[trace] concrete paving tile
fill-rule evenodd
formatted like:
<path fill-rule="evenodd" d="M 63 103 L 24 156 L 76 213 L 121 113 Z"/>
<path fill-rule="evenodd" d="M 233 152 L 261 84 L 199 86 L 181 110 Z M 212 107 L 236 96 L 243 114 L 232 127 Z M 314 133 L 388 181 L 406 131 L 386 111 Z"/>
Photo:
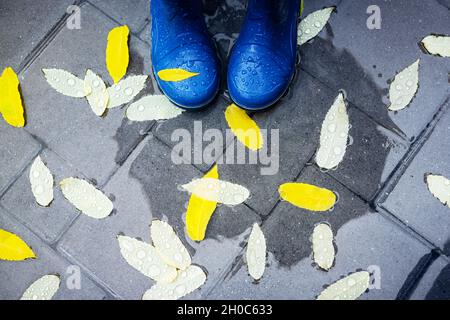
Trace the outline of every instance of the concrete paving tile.
<path fill-rule="evenodd" d="M 427 2 L 417 1 L 373 1 L 365 0 L 356 2 L 344 0 L 338 6 L 337 13 L 333 14 L 328 25 L 314 41 L 301 47 L 302 58 L 302 67 L 332 88 L 346 90 L 348 99 L 384 126 L 400 133 L 410 140 L 414 140 L 431 120 L 449 93 L 448 80 L 449 60 L 424 54 L 417 44 L 426 36 L 432 33 L 448 34 L 449 28 L 447 22 L 450 18 L 450 12 L 434 1 Z M 399 72 L 419 58 L 421 59 L 420 78 L 420 88 L 416 97 L 408 108 L 399 112 L 391 112 L 387 110 L 388 101 L 386 97 L 389 86 L 387 82 Z M 367 27 L 367 21 L 370 15 L 365 12 L 371 4 L 380 7 L 382 21 L 380 30 L 372 30 Z"/>
<path fill-rule="evenodd" d="M 328 174 L 334 177 L 353 191 L 368 201 L 372 200 L 377 193 L 391 175 L 394 169 L 398 166 L 408 149 L 408 147 L 402 139 L 388 130 L 374 122 L 356 108 L 352 107 L 349 110 L 349 114 L 351 126 L 350 133 L 351 138 L 344 159 L 335 170 L 328 171 Z"/>
<path fill-rule="evenodd" d="M 257 215 L 243 205 L 232 209 L 224 206 L 219 207 L 212 219 L 208 228 L 206 240 L 198 244 L 191 241 L 185 236 L 184 213 L 190 195 L 178 190 L 178 186 L 203 175 L 198 170 L 189 165 L 174 166 L 171 162 L 169 149 L 153 137 L 148 137 L 135 151 L 105 187 L 105 192 L 114 199 L 115 214 L 105 220 L 97 221 L 84 216 L 80 217 L 63 238 L 57 249 L 89 269 L 115 296 L 128 299 L 140 299 L 145 291 L 151 287 L 152 281 L 129 266 L 121 256 L 116 237 L 121 233 L 150 242 L 149 226 L 153 219 L 163 219 L 173 226 L 193 257 L 193 262 L 205 268 L 208 272 L 208 281 L 202 289 L 190 295 L 189 298 L 201 297 L 205 291 L 216 282 L 225 268 L 230 264 L 241 249 L 241 242 L 249 227 L 258 219 Z M 115 266 L 108 269 L 104 266 Z"/>
<path fill-rule="evenodd" d="M 38 259 L 16 262 L 0 261 L 0 300 L 18 300 L 29 286 L 35 281 L 47 274 L 58 274 L 61 278 L 61 283 L 60 288 L 53 299 L 56 300 L 102 300 L 108 297 L 100 287 L 95 284 L 84 272 L 79 273 L 80 267 L 72 264 L 63 259 L 52 249 L 43 243 L 41 240 L 15 220 L 11 219 L 4 211 L 0 209 L 0 228 L 13 233 L 20 237 L 32 248 Z M 80 276 L 79 289 L 73 286 L 77 284 L 75 280 L 78 274 Z"/>
<path fill-rule="evenodd" d="M 89 0 L 90 4 L 91 3 L 121 24 L 125 24 L 129 27 L 131 32 L 136 33 L 142 30 L 145 24 L 149 20 L 150 12 L 150 0 L 133 0 L 129 1 L 117 0 Z"/>
<path fill-rule="evenodd" d="M 11 214 L 24 224 L 41 238 L 48 243 L 53 244 L 71 224 L 79 214 L 77 210 L 65 199 L 60 190 L 59 186 L 59 182 L 68 177 L 76 177 L 83 178 L 81 174 L 74 169 L 71 165 L 49 150 L 44 150 L 40 155 L 42 159 L 52 173 L 55 181 L 54 194 L 54 200 L 49 207 L 42 207 L 37 204 L 31 190 L 29 179 L 29 175 L 31 164 L 26 169 L 15 183 L 7 191 L 0 201 L 0 204 Z"/>
<path fill-rule="evenodd" d="M 0 120 L 0 154 L 2 155 L 0 158 L 0 195 L 2 194 L 12 181 L 38 153 L 41 147 L 39 143 L 28 134 L 24 129 L 14 128 L 4 122 L 3 117 Z"/>
<path fill-rule="evenodd" d="M 1 39 L 0 54 L 1 59 L 0 64 L 0 71 L 10 65 L 18 73 L 20 65 L 25 61 L 24 60 L 36 47 L 65 14 L 68 7 L 76 1 L 72 0 L 63 0 L 55 2 L 51 0 L 31 1 L 3 0 L 0 9 L 0 30 L 3 30 Z"/>
<path fill-rule="evenodd" d="M 390 194 L 385 196 L 381 200 L 380 206 L 385 209 L 445 251 L 447 255 L 450 254 L 450 249 L 449 245 L 450 237 L 450 208 L 446 207 L 430 193 L 424 179 L 425 175 L 429 173 L 443 175 L 450 178 L 450 168 L 448 164 L 450 157 L 450 139 L 448 134 L 450 129 L 450 112 L 447 112 L 439 121 L 433 133 L 406 170 Z"/>
<path fill-rule="evenodd" d="M 331 189 L 339 194 L 339 200 L 333 211 L 324 213 L 313 213 L 293 206 L 285 202 L 280 203 L 264 226 L 264 232 L 267 240 L 268 256 L 268 266 L 263 277 L 258 283 L 254 283 L 248 274 L 247 267 L 242 261 L 227 273 L 223 281 L 211 293 L 208 298 L 213 299 L 314 299 L 323 290 L 322 286 L 331 284 L 340 278 L 358 270 L 370 270 L 374 281 L 372 289 L 360 299 L 391 299 L 395 298 L 411 270 L 412 266 L 429 250 L 379 214 L 374 212 L 355 195 L 313 167 L 308 167 L 301 175 L 298 181 L 310 183 Z M 337 250 L 335 264 L 329 272 L 320 271 L 313 264 L 310 237 L 316 224 L 322 222 L 329 223 L 334 233 Z"/>
<path fill-rule="evenodd" d="M 157 137 L 161 139 L 164 143 L 173 148 L 183 142 L 187 142 L 191 144 L 190 153 L 181 155 L 186 159 L 187 163 L 193 164 L 202 171 L 207 171 L 222 155 L 225 146 L 232 142 L 234 136 L 230 135 L 227 139 L 225 132 L 228 127 L 225 118 L 224 112 L 230 103 L 223 98 L 218 96 L 207 108 L 193 112 L 186 112 L 174 119 L 159 123 L 155 126 L 153 131 Z M 207 146 L 211 144 L 212 140 L 209 140 L 208 133 L 212 128 L 222 132 L 223 147 L 211 157 L 205 157 L 204 151 L 206 151 Z M 185 138 L 181 139 L 180 137 L 182 134 L 189 135 L 190 139 Z"/>
<path fill-rule="evenodd" d="M 111 83 L 105 64 L 105 52 L 107 35 L 110 29 L 117 26 L 97 10 L 90 5 L 86 5 L 82 7 L 83 13 L 83 28 L 79 30 L 71 30 L 63 29 L 28 69 L 21 74 L 23 96 L 25 104 L 33 108 L 33 112 L 28 112 L 28 123 L 27 130 L 45 142 L 49 148 L 71 163 L 88 177 L 97 180 L 100 185 L 104 184 L 116 167 L 127 157 L 130 152 L 142 138 L 142 133 L 146 131 L 151 124 L 147 123 L 132 123 L 124 118 L 124 111 L 120 109 L 110 110 L 104 118 L 97 117 L 90 109 L 86 99 L 77 99 L 61 95 L 48 85 L 40 69 L 47 68 L 60 68 L 71 72 L 78 76 L 83 77 L 88 68 L 101 75 L 104 80 Z M 131 58 L 129 74 L 147 74 L 151 64 L 147 45 L 133 36 L 130 44 Z M 142 94 L 154 91 L 150 80 L 146 89 Z"/>
<path fill-rule="evenodd" d="M 450 264 L 446 259 L 442 258 L 437 258 L 430 266 L 427 271 L 419 282 L 416 288 L 409 299 L 416 300 L 448 300 L 450 297 L 450 291 L 449 287 L 450 283 Z"/>

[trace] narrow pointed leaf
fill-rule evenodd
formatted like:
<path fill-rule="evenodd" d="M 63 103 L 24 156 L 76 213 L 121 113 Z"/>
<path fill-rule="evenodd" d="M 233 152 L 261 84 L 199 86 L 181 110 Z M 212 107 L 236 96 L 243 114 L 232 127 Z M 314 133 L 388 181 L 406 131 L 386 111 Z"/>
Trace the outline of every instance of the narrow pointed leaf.
<path fill-rule="evenodd" d="M 125 76 L 128 68 L 129 62 L 129 49 L 128 45 L 129 35 L 129 28 L 125 25 L 126 26 L 117 27 L 111 30 L 108 36 L 108 39 L 106 53 L 106 64 L 108 71 L 114 82 L 116 84 Z"/>
<path fill-rule="evenodd" d="M 121 253 L 124 259 L 134 268 L 146 276 L 158 282 L 170 283 L 175 280 L 177 276 L 177 272 L 175 268 L 166 264 L 156 249 L 151 245 L 141 241 L 125 236 L 119 236 L 118 239 Z"/>
<path fill-rule="evenodd" d="M 15 73 L 13 69 L 8 67 L 3 72 L 0 78 L 0 112 L 6 122 L 10 125 L 14 127 L 25 127 L 24 109 L 21 96 L 19 89 L 20 83 L 16 73 Z"/>
<path fill-rule="evenodd" d="M 63 194 L 67 200 L 83 213 L 88 216 L 97 219 L 102 219 L 108 217 L 111 213 L 113 209 L 113 203 L 102 192 L 86 181 L 75 178 L 69 178 L 62 181 L 60 185 Z"/>
<path fill-rule="evenodd" d="M 317 300 L 355 300 L 358 298 L 368 289 L 370 281 L 370 276 L 369 272 L 365 271 L 361 271 L 352 274 L 345 278 L 338 281 L 331 285 L 322 292 L 317 298 Z"/>
<path fill-rule="evenodd" d="M 195 241 L 203 241 L 205 237 L 207 227 L 211 218 L 217 207 L 217 202 L 213 201 L 209 201 L 192 194 L 189 202 L 186 214 L 186 225 L 187 233 L 190 238 Z M 219 179 L 218 167 L 216 164 L 213 169 L 204 176 L 204 178 Z"/>
<path fill-rule="evenodd" d="M 28 259 L 32 259 L 36 258 L 36 256 L 29 246 L 21 239 L 16 235 L 1 229 L 0 230 L 0 260 L 13 261 L 20 261 Z"/>
<path fill-rule="evenodd" d="M 443 57 L 450 57 L 450 36 L 440 35 L 429 35 L 423 39 L 421 43 L 422 47 L 426 50 L 427 53 L 438 56 Z"/>
<path fill-rule="evenodd" d="M 171 283 L 157 283 L 150 289 L 145 293 L 142 299 L 145 300 L 177 300 L 191 293 L 201 287 L 205 283 L 206 279 L 206 274 L 200 267 L 192 265 L 187 270 L 183 271 L 180 270 L 175 280 Z"/>
<path fill-rule="evenodd" d="M 30 182 L 32 191 L 37 203 L 42 206 L 46 207 L 50 205 L 54 198 L 53 188 L 54 186 L 54 180 L 52 175 L 50 171 L 44 163 L 40 157 L 37 157 L 33 163 L 30 170 L 29 177 Z"/>
<path fill-rule="evenodd" d="M 332 191 L 315 186 L 307 184 L 301 183 L 288 183 L 280 186 L 279 191 L 281 198 L 286 201 L 300 208 L 312 211 L 316 211 L 321 212 L 330 210 L 335 205 L 336 201 L 336 196 Z"/>
<path fill-rule="evenodd" d="M 90 106 L 92 110 L 96 115 L 101 117 L 105 113 L 109 100 L 109 95 L 106 86 L 104 82 L 100 77 L 90 70 L 87 70 L 86 75 L 84 81 L 85 90 L 91 90 L 91 93 L 86 97 Z"/>
<path fill-rule="evenodd" d="M 232 104 L 226 109 L 225 114 L 226 120 L 230 128 L 239 141 L 252 151 L 257 151 L 263 147 L 263 139 L 261 131 L 256 122 L 251 119 L 246 112 L 234 104 Z"/>
<path fill-rule="evenodd" d="M 320 146 L 316 155 L 316 162 L 318 166 L 324 169 L 332 169 L 338 166 L 343 159 L 347 148 L 349 132 L 349 118 L 345 101 L 344 95 L 340 93 L 327 114 L 322 126 L 320 140 Z"/>
<path fill-rule="evenodd" d="M 408 106 L 412 101 L 418 91 L 419 85 L 419 72 L 420 60 L 418 60 L 399 73 L 397 75 L 394 79 L 390 86 L 389 93 L 389 98 L 391 103 L 389 107 L 389 111 L 397 111 L 402 110 Z"/>
<path fill-rule="evenodd" d="M 321 269 L 328 270 L 332 267 L 335 257 L 335 251 L 333 243 L 333 233 L 329 225 L 325 223 L 321 223 L 314 228 L 312 239 L 313 247 L 313 255 L 314 261 Z"/>
<path fill-rule="evenodd" d="M 159 253 L 165 263 L 169 265 L 178 269 L 185 270 L 191 263 L 191 258 L 188 251 L 174 231 L 172 227 L 165 222 L 157 220 L 152 222 L 151 229 L 151 236 L 154 246 Z"/>
<path fill-rule="evenodd" d="M 53 275 L 46 275 L 36 281 L 25 291 L 20 300 L 52 300 L 53 297 L 57 292 L 60 286 L 60 280 L 59 276 Z"/>
<path fill-rule="evenodd" d="M 146 80 L 149 78 L 145 75 L 141 75 L 139 76 L 131 76 L 122 80 L 116 84 L 112 86 L 107 89 L 109 97 L 108 109 L 110 109 L 118 107 L 122 105 L 130 102 L 144 89 Z"/>
<path fill-rule="evenodd" d="M 320 33 L 327 23 L 330 18 L 332 13 L 335 11 L 336 7 L 329 7 L 314 12 L 305 17 L 300 23 L 298 29 L 298 45 L 302 45 L 315 37 Z"/>
<path fill-rule="evenodd" d="M 197 179 L 188 184 L 182 186 L 182 188 L 191 193 L 203 199 L 220 203 L 231 206 L 235 206 L 241 204 L 247 200 L 250 195 L 250 193 L 248 189 L 242 186 L 228 182 L 216 179 L 206 178 L 201 179 Z"/>
<path fill-rule="evenodd" d="M 186 80 L 199 75 L 199 73 L 192 72 L 182 69 L 164 69 L 166 70 L 162 70 L 157 73 L 158 77 L 163 81 L 168 82 L 178 82 Z"/>
<path fill-rule="evenodd" d="M 129 120 L 141 122 L 142 121 L 155 121 L 172 119 L 177 117 L 183 113 L 183 109 L 180 108 L 171 103 L 167 97 L 163 95 L 153 95 L 144 97 L 130 105 L 126 112 L 126 115 Z"/>
<path fill-rule="evenodd" d="M 64 70 L 56 69 L 44 69 L 42 70 L 49 85 L 59 93 L 67 96 L 77 98 L 81 98 L 85 97 L 91 93 L 92 89 L 89 87 L 85 87 L 83 80 Z"/>
<path fill-rule="evenodd" d="M 445 205 L 447 205 L 450 209 L 450 180 L 443 176 L 430 174 L 426 176 L 426 180 L 428 187 L 429 191 L 440 201 Z"/>
<path fill-rule="evenodd" d="M 264 273 L 266 264 L 266 242 L 265 237 L 259 225 L 255 223 L 252 229 L 248 242 L 246 253 L 246 259 L 249 273 L 253 279 L 257 280 L 261 279 Z"/>

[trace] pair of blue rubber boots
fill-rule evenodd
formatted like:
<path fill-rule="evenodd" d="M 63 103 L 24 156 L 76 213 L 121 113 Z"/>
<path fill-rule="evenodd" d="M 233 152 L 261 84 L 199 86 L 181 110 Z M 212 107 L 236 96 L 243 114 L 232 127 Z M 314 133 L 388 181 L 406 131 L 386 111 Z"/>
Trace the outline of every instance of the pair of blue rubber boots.
<path fill-rule="evenodd" d="M 231 99 L 240 107 L 250 111 L 263 110 L 275 104 L 283 95 L 288 88 L 295 71 L 297 39 L 297 22 L 300 12 L 300 0 L 248 0 L 247 14 L 240 35 L 231 52 L 228 63 L 227 85 Z M 207 106 L 218 93 L 221 79 L 219 62 L 213 42 L 208 32 L 202 11 L 202 0 L 151 0 L 152 30 L 152 50 L 153 70 L 160 88 L 173 103 L 185 109 L 197 109 Z M 158 72 L 167 69 L 182 69 L 199 75 L 182 81 L 163 81 L 158 76 Z"/>

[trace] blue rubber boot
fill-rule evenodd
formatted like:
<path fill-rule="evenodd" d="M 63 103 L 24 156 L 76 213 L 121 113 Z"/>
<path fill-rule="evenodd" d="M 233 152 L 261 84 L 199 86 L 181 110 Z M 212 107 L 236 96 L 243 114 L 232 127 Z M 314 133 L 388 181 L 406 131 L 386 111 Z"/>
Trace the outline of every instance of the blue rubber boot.
<path fill-rule="evenodd" d="M 196 109 L 204 107 L 212 101 L 218 92 L 220 83 L 219 68 L 219 63 L 214 45 L 208 33 L 202 12 L 202 5 L 201 0 L 151 0 L 152 29 L 152 54 L 153 70 L 159 87 L 172 102 L 181 107 L 188 109 Z M 159 71 L 167 69 L 183 69 L 200 75 L 178 82 L 170 82 L 162 81 L 157 75 Z"/>
<path fill-rule="evenodd" d="M 265 109 L 276 103 L 287 90 L 295 72 L 297 45 L 297 23 L 300 13 L 300 0 L 249 0 L 247 14 L 239 37 L 230 56 L 228 68 L 228 87 L 231 98 L 236 104 L 245 109 L 252 111 Z"/>

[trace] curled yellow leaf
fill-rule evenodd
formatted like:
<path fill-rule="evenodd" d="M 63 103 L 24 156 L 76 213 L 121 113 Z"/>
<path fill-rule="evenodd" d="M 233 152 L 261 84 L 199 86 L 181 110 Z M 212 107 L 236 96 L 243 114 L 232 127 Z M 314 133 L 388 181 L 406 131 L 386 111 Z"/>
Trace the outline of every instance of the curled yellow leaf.
<path fill-rule="evenodd" d="M 187 210 L 186 215 L 186 227 L 188 236 L 194 241 L 203 241 L 205 237 L 207 227 L 210 220 L 217 206 L 216 202 L 205 200 L 193 194 L 190 199 Z M 210 172 L 206 174 L 204 178 L 219 179 L 218 166 L 217 168 L 217 164 Z"/>
<path fill-rule="evenodd" d="M 24 112 L 21 95 L 19 91 L 19 87 L 20 83 L 17 75 L 12 68 L 9 67 L 4 70 L 2 75 L 0 78 L 0 112 L 7 123 L 15 127 L 24 127 L 25 123 Z"/>
<path fill-rule="evenodd" d="M 335 205 L 336 201 L 336 196 L 332 191 L 315 186 L 307 184 L 301 183 L 287 183 L 280 186 L 279 193 L 282 199 L 300 208 L 312 211 L 327 211 L 331 209 Z"/>
<path fill-rule="evenodd" d="M 228 124 L 230 128 L 239 141 L 252 151 L 257 151 L 263 147 L 263 139 L 261 131 L 256 122 L 251 119 L 246 112 L 234 104 L 232 104 L 225 110 L 225 117 Z"/>
<path fill-rule="evenodd" d="M 36 258 L 36 256 L 29 246 L 21 239 L 16 235 L 1 229 L 0 230 L 0 260 L 13 261 L 20 261 L 28 259 L 32 259 Z"/>
<path fill-rule="evenodd" d="M 129 63 L 129 49 L 128 45 L 129 33 L 129 28 L 125 25 L 126 26 L 117 27 L 111 30 L 108 36 L 108 40 L 106 52 L 106 64 L 108 71 L 110 75 L 113 79 L 114 83 L 118 83 L 125 75 L 127 71 Z"/>
<path fill-rule="evenodd" d="M 162 70 L 157 73 L 158 77 L 163 81 L 170 82 L 180 82 L 199 75 L 199 73 L 190 72 L 186 70 L 177 68 L 178 69 L 168 69 Z"/>

